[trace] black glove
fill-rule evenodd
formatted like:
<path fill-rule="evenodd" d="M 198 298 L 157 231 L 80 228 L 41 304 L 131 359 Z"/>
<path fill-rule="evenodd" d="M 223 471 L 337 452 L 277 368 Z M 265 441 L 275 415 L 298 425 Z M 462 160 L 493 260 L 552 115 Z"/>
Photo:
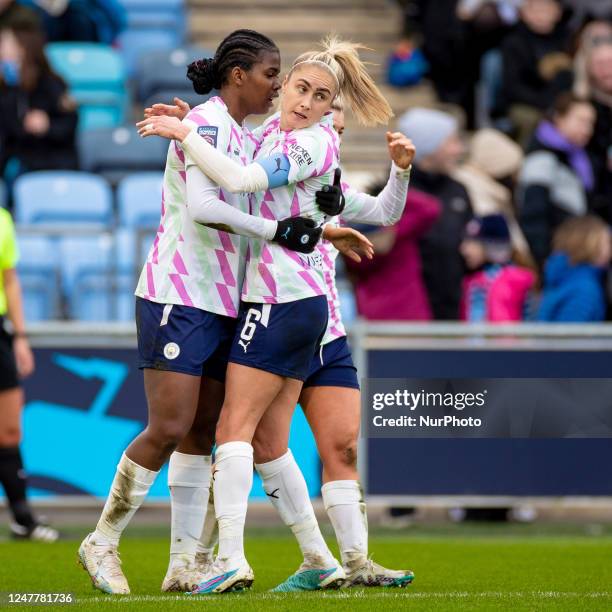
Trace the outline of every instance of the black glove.
<path fill-rule="evenodd" d="M 340 167 L 335 170 L 333 185 L 326 185 L 320 190 L 316 192 L 316 202 L 320 210 L 329 216 L 336 216 L 342 213 L 345 207 L 345 200 L 340 183 L 341 173 Z"/>
<path fill-rule="evenodd" d="M 317 226 L 316 222 L 312 219 L 301 217 L 292 217 L 278 222 L 278 226 L 275 234 L 273 240 L 282 246 L 292 250 L 304 253 L 311 253 L 314 249 L 322 233 L 322 228 Z"/>

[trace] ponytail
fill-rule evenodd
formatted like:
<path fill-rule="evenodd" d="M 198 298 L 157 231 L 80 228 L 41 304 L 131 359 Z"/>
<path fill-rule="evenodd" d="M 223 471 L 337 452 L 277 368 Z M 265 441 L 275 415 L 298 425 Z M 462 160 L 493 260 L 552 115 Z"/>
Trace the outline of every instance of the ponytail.
<path fill-rule="evenodd" d="M 342 40 L 335 36 L 330 36 L 322 42 L 322 50 L 304 53 L 296 59 L 291 69 L 290 74 L 303 63 L 313 63 L 326 66 L 337 82 L 339 87 L 338 95 L 342 96 L 343 102 L 349 106 L 358 123 L 365 126 L 374 126 L 378 124 L 386 124 L 393 115 L 392 109 L 367 71 L 365 63 L 359 58 L 358 49 L 368 49 L 362 45 Z"/>

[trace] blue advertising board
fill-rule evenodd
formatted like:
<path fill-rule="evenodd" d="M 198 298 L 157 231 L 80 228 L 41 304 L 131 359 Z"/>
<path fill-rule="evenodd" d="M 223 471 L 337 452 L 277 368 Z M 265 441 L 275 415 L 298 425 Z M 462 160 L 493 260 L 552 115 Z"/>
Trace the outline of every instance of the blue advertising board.
<path fill-rule="evenodd" d="M 22 447 L 31 491 L 35 496 L 78 495 L 106 497 L 120 456 L 129 443 L 145 427 L 147 410 L 141 372 L 135 367 L 136 351 L 132 349 L 75 348 L 65 349 L 40 348 L 35 350 L 36 372 L 25 384 L 26 400 L 23 423 L 24 435 Z M 290 443 L 293 453 L 304 474 L 312 496 L 320 495 L 320 466 L 313 437 L 302 412 L 297 409 L 292 424 Z M 169 497 L 167 485 L 167 468 L 163 468 L 150 492 L 150 499 L 165 499 Z M 265 498 L 259 477 L 255 474 L 252 498 Z"/>

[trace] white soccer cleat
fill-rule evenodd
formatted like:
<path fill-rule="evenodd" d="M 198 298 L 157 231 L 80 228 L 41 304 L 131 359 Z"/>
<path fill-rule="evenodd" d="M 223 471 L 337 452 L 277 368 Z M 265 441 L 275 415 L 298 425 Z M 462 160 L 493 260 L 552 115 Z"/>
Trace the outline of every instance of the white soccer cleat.
<path fill-rule="evenodd" d="M 187 555 L 186 557 L 173 560 L 169 567 L 161 588 L 161 592 L 190 592 L 196 588 L 203 579 L 205 572 L 199 571 L 198 566 Z"/>
<path fill-rule="evenodd" d="M 83 568 L 87 571 L 91 578 L 94 587 L 108 594 L 129 594 L 130 591 L 128 583 L 121 569 L 121 562 L 117 547 L 106 544 L 97 544 L 92 539 L 93 533 L 90 533 L 83 541 L 80 546 L 78 552 L 78 559 Z"/>
<path fill-rule="evenodd" d="M 353 568 L 347 568 L 347 579 L 343 586 L 344 588 L 353 587 L 403 587 L 409 585 L 414 579 L 414 573 L 409 570 L 391 570 L 384 567 L 368 558 L 362 563 Z"/>
<path fill-rule="evenodd" d="M 12 537 L 16 539 L 28 539 L 34 541 L 49 543 L 55 542 L 59 537 L 59 533 L 57 529 L 44 524 L 37 524 L 30 529 L 14 522 L 10 522 L 10 529 Z"/>
<path fill-rule="evenodd" d="M 198 586 L 191 593 L 195 595 L 206 594 L 217 594 L 229 592 L 240 591 L 250 588 L 254 581 L 254 575 L 253 571 L 246 560 L 235 564 L 217 557 L 210 569 Z"/>

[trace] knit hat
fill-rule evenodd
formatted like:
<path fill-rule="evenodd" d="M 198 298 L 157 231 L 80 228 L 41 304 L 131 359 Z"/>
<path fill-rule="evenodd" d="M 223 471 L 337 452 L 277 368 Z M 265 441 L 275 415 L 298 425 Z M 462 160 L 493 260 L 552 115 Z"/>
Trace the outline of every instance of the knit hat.
<path fill-rule="evenodd" d="M 454 133 L 458 131 L 458 121 L 451 115 L 441 111 L 425 108 L 413 108 L 402 115 L 398 121 L 398 129 L 414 142 L 416 150 L 415 161 L 419 161 L 420 159 L 436 152 L 444 142 Z"/>
<path fill-rule="evenodd" d="M 520 170 L 524 156 L 521 147 L 503 133 L 493 129 L 486 128 L 477 131 L 471 142 L 468 162 L 479 168 L 491 177 L 497 179 L 513 175 Z"/>
<path fill-rule="evenodd" d="M 512 247 L 510 233 L 508 224 L 504 216 L 500 214 L 493 214 L 480 217 L 476 217 L 469 221 L 465 229 L 465 238 L 482 242 L 485 248 L 486 255 L 488 260 L 493 263 L 505 263 L 511 258 L 512 252 Z"/>

